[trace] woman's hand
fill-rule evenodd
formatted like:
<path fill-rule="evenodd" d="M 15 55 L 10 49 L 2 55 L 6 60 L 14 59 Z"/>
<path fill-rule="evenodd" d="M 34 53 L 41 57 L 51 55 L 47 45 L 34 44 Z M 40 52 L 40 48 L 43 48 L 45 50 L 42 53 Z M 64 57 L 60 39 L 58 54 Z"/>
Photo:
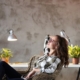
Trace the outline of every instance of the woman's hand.
<path fill-rule="evenodd" d="M 26 78 L 27 79 L 28 79 L 33 76 L 36 72 L 40 72 L 40 69 L 38 69 L 32 68 L 34 69 L 30 72 L 29 73 Z"/>
<path fill-rule="evenodd" d="M 26 78 L 27 79 L 28 79 L 34 75 L 35 73 L 35 71 L 33 70 L 30 72 L 29 73 Z"/>

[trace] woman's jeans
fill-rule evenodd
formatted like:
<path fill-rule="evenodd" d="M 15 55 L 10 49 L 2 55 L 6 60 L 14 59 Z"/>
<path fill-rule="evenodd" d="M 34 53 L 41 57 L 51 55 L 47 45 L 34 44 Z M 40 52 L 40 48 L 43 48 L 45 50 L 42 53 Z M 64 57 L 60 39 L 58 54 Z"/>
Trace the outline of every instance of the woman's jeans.
<path fill-rule="evenodd" d="M 2 80 L 2 78 L 4 75 L 5 73 L 7 77 L 7 80 L 25 80 L 21 78 L 21 74 L 20 74 L 8 64 L 6 62 L 2 61 L 0 61 L 0 80 Z"/>

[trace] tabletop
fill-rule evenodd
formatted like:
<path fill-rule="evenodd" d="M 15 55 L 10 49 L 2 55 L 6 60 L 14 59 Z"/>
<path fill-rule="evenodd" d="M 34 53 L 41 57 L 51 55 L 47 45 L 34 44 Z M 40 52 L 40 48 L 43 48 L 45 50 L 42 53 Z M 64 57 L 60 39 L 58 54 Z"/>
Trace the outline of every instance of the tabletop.
<path fill-rule="evenodd" d="M 68 67 L 80 67 L 80 63 L 78 64 L 69 63 Z"/>
<path fill-rule="evenodd" d="M 20 68 L 21 67 L 25 68 L 28 67 L 28 63 L 9 63 L 10 66 Z M 68 67 L 80 67 L 80 63 L 78 64 L 69 63 Z"/>
<path fill-rule="evenodd" d="M 19 67 L 17 68 L 21 67 L 25 67 L 23 68 L 28 67 L 28 63 L 9 63 L 10 66 L 15 67 Z"/>

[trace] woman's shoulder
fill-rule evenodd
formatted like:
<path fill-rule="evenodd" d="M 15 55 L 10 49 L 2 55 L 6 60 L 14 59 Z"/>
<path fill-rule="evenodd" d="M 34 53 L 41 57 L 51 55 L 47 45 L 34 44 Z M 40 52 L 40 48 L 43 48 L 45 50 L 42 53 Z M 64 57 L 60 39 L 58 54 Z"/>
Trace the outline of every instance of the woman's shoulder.
<path fill-rule="evenodd" d="M 54 55 L 51 56 L 51 57 L 54 63 L 55 60 L 55 62 L 60 63 L 61 61 L 61 59 Z"/>

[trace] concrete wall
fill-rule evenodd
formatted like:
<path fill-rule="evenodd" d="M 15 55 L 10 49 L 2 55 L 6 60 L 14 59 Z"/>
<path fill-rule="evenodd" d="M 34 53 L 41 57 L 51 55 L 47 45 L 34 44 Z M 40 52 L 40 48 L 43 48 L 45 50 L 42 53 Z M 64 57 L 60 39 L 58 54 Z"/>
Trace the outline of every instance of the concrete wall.
<path fill-rule="evenodd" d="M 52 35 L 59 34 L 60 34 L 60 30 L 64 29 L 67 35 L 70 37 L 72 44 L 80 46 L 80 35 L 79 37 L 80 31 L 80 0 L 0 0 L 0 49 L 4 47 L 6 48 L 10 48 L 13 52 L 13 55 L 14 57 L 10 59 L 10 62 L 28 62 L 30 58 L 34 55 L 36 55 L 42 53 L 43 49 L 43 47 L 44 37 L 48 34 Z M 58 75 L 57 80 L 75 80 L 76 78 L 78 69 L 76 68 L 66 68 L 68 69 L 63 69 L 59 76 Z M 18 39 L 18 41 L 16 42 L 8 42 L 7 39 L 8 35 L 9 35 L 7 31 L 10 29 L 13 29 Z"/>

